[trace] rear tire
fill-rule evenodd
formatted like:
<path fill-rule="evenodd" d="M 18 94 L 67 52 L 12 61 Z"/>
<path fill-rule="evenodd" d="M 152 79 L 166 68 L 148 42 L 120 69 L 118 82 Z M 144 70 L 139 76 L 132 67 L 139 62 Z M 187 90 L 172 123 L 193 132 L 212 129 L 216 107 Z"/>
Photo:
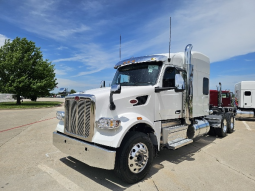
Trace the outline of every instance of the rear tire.
<path fill-rule="evenodd" d="M 153 145 L 150 139 L 146 134 L 139 132 L 128 132 L 127 136 L 124 138 L 120 147 L 117 151 L 116 161 L 115 164 L 115 168 L 114 170 L 117 176 L 121 178 L 124 181 L 131 184 L 135 183 L 143 179 L 148 173 L 152 165 L 153 159 Z"/>
<path fill-rule="evenodd" d="M 233 133 L 234 129 L 235 121 L 234 115 L 232 113 L 228 113 L 227 124 L 227 133 Z"/>
<path fill-rule="evenodd" d="M 227 134 L 227 115 L 224 115 L 221 122 L 221 128 L 217 128 L 216 131 L 217 129 L 217 135 L 220 137 L 225 137 Z"/>

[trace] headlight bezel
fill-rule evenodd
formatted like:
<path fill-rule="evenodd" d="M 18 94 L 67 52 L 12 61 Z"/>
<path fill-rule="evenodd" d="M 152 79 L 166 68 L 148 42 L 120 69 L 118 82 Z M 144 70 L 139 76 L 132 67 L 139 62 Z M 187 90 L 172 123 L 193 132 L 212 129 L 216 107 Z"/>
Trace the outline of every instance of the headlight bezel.
<path fill-rule="evenodd" d="M 97 128 L 102 129 L 108 129 L 110 130 L 119 128 L 121 124 L 121 121 L 118 119 L 108 118 L 106 117 L 103 117 L 99 118 L 96 122 L 96 124 Z"/>
<path fill-rule="evenodd" d="M 63 111 L 57 111 L 56 114 L 56 118 L 61 121 L 64 121 L 65 116 L 65 112 Z"/>

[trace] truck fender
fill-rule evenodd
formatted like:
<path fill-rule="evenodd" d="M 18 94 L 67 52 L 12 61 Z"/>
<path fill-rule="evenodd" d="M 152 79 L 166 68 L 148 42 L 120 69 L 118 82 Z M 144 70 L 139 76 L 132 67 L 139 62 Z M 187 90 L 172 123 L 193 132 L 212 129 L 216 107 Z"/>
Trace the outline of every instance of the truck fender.
<path fill-rule="evenodd" d="M 92 142 L 111 147 L 116 148 L 120 147 L 122 141 L 129 130 L 136 125 L 141 123 L 146 124 L 152 128 L 156 137 L 157 143 L 155 143 L 155 139 L 150 137 L 152 141 L 153 144 L 159 145 L 160 133 L 160 129 L 156 129 L 155 126 L 154 122 L 145 117 L 140 114 L 132 113 L 125 113 L 118 116 L 119 117 L 117 118 L 121 120 L 121 125 L 117 130 L 99 129 L 97 128 L 93 137 Z M 138 115 L 141 118 L 137 119 Z"/>
<path fill-rule="evenodd" d="M 64 121 L 59 121 L 56 128 L 56 131 L 58 131 L 62 133 L 64 133 Z"/>

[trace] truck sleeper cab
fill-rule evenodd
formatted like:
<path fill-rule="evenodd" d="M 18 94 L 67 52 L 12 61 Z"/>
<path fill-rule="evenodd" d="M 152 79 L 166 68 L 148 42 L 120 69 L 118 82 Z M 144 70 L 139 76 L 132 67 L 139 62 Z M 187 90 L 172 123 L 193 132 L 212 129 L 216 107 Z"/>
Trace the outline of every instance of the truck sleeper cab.
<path fill-rule="evenodd" d="M 252 118 L 255 119 L 255 81 L 242 81 L 236 84 L 235 85 L 235 91 L 237 106 L 237 113 L 236 118 L 241 119 L 249 118 L 252 119 Z"/>
<path fill-rule="evenodd" d="M 65 112 L 57 112 L 57 118 L 60 120 L 53 135 L 53 144 L 61 151 L 76 158 L 81 161 L 91 166 L 106 169 L 114 170 L 119 177 L 124 181 L 130 183 L 134 183 L 143 179 L 149 172 L 155 154 L 163 148 L 176 149 L 192 142 L 194 138 L 205 135 L 209 132 L 210 128 L 224 129 L 224 125 L 212 127 L 206 119 L 209 114 L 209 83 L 210 65 L 209 58 L 200 53 L 191 51 L 193 45 L 187 45 L 184 52 L 169 54 L 162 54 L 132 58 L 121 61 L 115 65 L 116 73 L 113 80 L 111 88 L 101 88 L 86 91 L 84 94 L 73 94 L 65 98 Z"/>

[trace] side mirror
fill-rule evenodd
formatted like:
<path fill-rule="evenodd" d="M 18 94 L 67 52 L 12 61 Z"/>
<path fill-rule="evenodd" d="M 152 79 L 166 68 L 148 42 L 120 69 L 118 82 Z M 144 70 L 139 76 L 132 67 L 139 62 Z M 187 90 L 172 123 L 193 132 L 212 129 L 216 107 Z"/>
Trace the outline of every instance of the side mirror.
<path fill-rule="evenodd" d="M 112 85 L 111 88 L 111 93 L 113 94 L 117 94 L 121 93 L 121 85 L 119 84 L 115 85 Z"/>
<path fill-rule="evenodd" d="M 176 90 L 184 90 L 185 89 L 185 85 L 183 77 L 179 74 L 175 74 L 175 84 Z"/>
<path fill-rule="evenodd" d="M 115 110 L 116 108 L 116 107 L 113 101 L 113 94 L 120 94 L 121 92 L 121 85 L 119 84 L 117 85 L 113 85 L 111 86 L 110 95 L 110 108 L 109 106 L 110 110 Z"/>

